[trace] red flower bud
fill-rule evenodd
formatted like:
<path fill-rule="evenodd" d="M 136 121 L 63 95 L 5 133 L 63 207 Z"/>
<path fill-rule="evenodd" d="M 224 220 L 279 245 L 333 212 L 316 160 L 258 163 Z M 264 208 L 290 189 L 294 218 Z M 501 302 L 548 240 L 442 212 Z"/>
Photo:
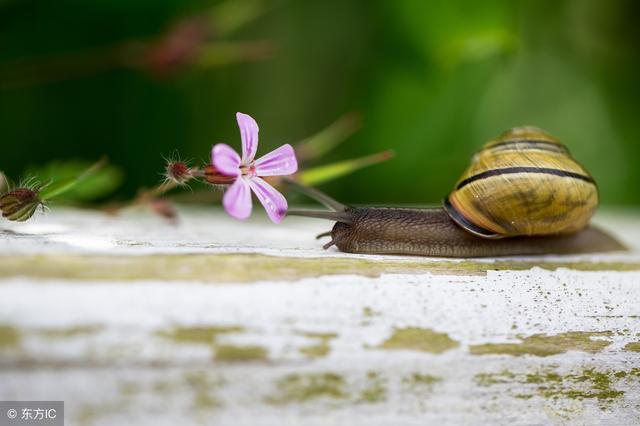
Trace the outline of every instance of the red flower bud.
<path fill-rule="evenodd" d="M 174 182 L 180 185 L 185 184 L 194 177 L 191 169 L 186 163 L 179 161 L 168 161 L 165 171 L 165 177 L 169 180 Z"/>
<path fill-rule="evenodd" d="M 221 173 L 212 165 L 207 165 L 204 169 L 204 176 L 207 182 L 211 184 L 217 185 L 221 184 L 226 185 L 232 184 L 236 180 L 237 176 L 231 176 L 225 175 Z"/>

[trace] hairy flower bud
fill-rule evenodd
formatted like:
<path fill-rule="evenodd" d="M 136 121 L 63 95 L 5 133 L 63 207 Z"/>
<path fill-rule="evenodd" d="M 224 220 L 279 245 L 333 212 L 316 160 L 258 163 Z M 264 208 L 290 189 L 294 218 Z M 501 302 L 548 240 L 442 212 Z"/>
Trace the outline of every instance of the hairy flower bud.
<path fill-rule="evenodd" d="M 191 169 L 186 163 L 179 161 L 168 161 L 166 167 L 165 172 L 165 176 L 167 180 L 172 181 L 180 185 L 186 184 L 190 180 L 194 177 Z"/>
<path fill-rule="evenodd" d="M 23 222 L 31 218 L 38 207 L 43 204 L 39 196 L 39 189 L 22 188 L 18 188 L 1 196 L 0 197 L 0 209 L 3 217 L 11 221 L 16 221 Z"/>

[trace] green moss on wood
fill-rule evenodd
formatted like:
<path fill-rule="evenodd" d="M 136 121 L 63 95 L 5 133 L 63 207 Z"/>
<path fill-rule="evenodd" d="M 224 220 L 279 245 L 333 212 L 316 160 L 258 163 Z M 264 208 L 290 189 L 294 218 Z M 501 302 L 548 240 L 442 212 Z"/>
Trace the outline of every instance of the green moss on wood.
<path fill-rule="evenodd" d="M 386 380 L 378 373 L 374 371 L 367 372 L 367 380 L 365 388 L 360 392 L 358 401 L 364 403 L 377 403 L 385 401 L 387 398 L 387 393 Z"/>
<path fill-rule="evenodd" d="M 608 331 L 603 332 L 568 332 L 555 335 L 538 334 L 523 338 L 520 343 L 490 343 L 470 346 L 470 352 L 475 355 L 502 354 L 515 356 L 532 355 L 544 357 L 559 354 L 571 350 L 576 350 L 585 352 L 596 353 L 600 351 L 611 344 L 611 340 L 601 339 L 593 339 L 593 337 L 607 337 L 613 334 Z"/>
<path fill-rule="evenodd" d="M 94 324 L 85 324 L 70 327 L 62 328 L 45 328 L 36 330 L 36 334 L 42 337 L 52 339 L 60 339 L 71 338 L 79 336 L 84 336 L 97 333 L 104 327 Z"/>
<path fill-rule="evenodd" d="M 19 330 L 9 325 L 4 325 L 0 324 L 0 349 L 7 348 L 11 348 L 19 346 L 21 339 L 21 334 Z"/>
<path fill-rule="evenodd" d="M 71 423 L 83 426 L 91 426 L 98 423 L 103 424 L 109 424 L 114 423 L 105 421 L 105 419 L 115 416 L 124 417 L 129 413 L 131 398 L 119 398 L 115 400 L 107 400 L 94 404 L 82 403 L 74 404 L 74 409 L 72 412 L 75 422 Z"/>
<path fill-rule="evenodd" d="M 193 408 L 199 411 L 205 411 L 214 409 L 219 407 L 222 405 L 216 396 L 215 393 L 222 383 L 222 380 L 218 378 L 213 378 L 205 371 L 193 371 L 184 374 L 184 381 L 193 393 Z"/>
<path fill-rule="evenodd" d="M 57 278 L 82 282 L 102 280 L 107 281 L 142 280 L 183 281 L 195 281 L 212 283 L 251 282 L 266 280 L 298 280 L 302 278 L 351 274 L 378 278 L 382 273 L 484 275 L 491 270 L 525 270 L 537 267 L 549 270 L 560 268 L 589 271 L 640 271 L 640 262 L 570 262 L 512 261 L 506 260 L 492 261 L 448 261 L 442 260 L 425 262 L 388 259 L 383 261 L 355 258 L 295 258 L 257 254 L 195 254 L 163 254 L 132 256 L 123 256 L 59 254 L 0 256 L 0 268 L 3 272 L 3 277 L 24 276 L 32 278 Z"/>
<path fill-rule="evenodd" d="M 167 380 L 159 380 L 152 383 L 151 388 L 152 392 L 161 395 L 168 395 L 176 389 L 177 385 L 171 381 Z"/>
<path fill-rule="evenodd" d="M 206 344 L 210 345 L 215 343 L 218 336 L 222 334 L 241 333 L 245 331 L 245 327 L 234 325 L 230 326 L 207 326 L 185 327 L 176 327 L 170 330 L 165 330 L 157 332 L 159 336 L 170 339 L 180 343 L 193 343 Z"/>
<path fill-rule="evenodd" d="M 497 373 L 479 373 L 474 376 L 475 383 L 482 387 L 486 387 L 497 384 L 509 383 L 513 381 L 516 376 L 515 374 L 507 370 L 502 371 Z"/>
<path fill-rule="evenodd" d="M 547 372 L 543 373 L 526 374 L 526 383 L 537 383 L 537 384 L 541 383 L 562 382 L 562 378 L 559 374 L 552 372 Z"/>
<path fill-rule="evenodd" d="M 299 350 L 300 353 L 310 358 L 314 358 L 325 357 L 330 353 L 331 349 L 330 344 L 330 340 L 335 338 L 338 336 L 337 333 L 327 332 L 299 332 L 303 335 L 308 338 L 316 340 L 316 343 L 311 345 L 301 347 Z"/>
<path fill-rule="evenodd" d="M 625 392 L 616 388 L 617 384 L 621 381 L 634 380 L 628 384 L 634 386 L 640 385 L 640 369 L 632 369 L 628 371 L 618 371 L 588 367 L 566 374 L 562 374 L 550 367 L 546 367 L 524 374 L 517 374 L 506 371 L 495 373 L 482 373 L 475 376 L 476 383 L 482 386 L 507 385 L 519 384 L 518 392 L 511 395 L 517 398 L 528 399 L 537 396 L 553 402 L 563 400 L 580 400 L 591 399 L 596 400 L 601 409 L 606 409 L 615 401 L 624 396 Z M 638 377 L 634 377 L 634 370 L 638 370 Z M 506 390 L 511 393 L 511 386 Z"/>
<path fill-rule="evenodd" d="M 333 339 L 338 337 L 338 334 L 334 332 L 307 332 L 303 331 L 298 333 L 302 335 L 309 338 L 315 339 L 328 340 Z"/>
<path fill-rule="evenodd" d="M 140 384 L 133 382 L 123 382 L 119 384 L 119 390 L 121 395 L 125 398 L 129 399 L 133 397 L 139 393 L 141 389 Z"/>
<path fill-rule="evenodd" d="M 380 313 L 373 310 L 371 307 L 367 306 L 363 308 L 362 313 L 363 317 L 368 318 L 370 318 L 379 315 Z"/>
<path fill-rule="evenodd" d="M 255 345 L 244 346 L 228 345 L 217 345 L 215 355 L 215 360 L 226 362 L 243 362 L 262 361 L 268 359 L 268 352 L 264 347 Z"/>
<path fill-rule="evenodd" d="M 305 346 L 300 348 L 299 352 L 307 357 L 312 358 L 318 358 L 327 356 L 330 352 L 330 347 L 328 343 L 324 341 L 316 345 Z"/>
<path fill-rule="evenodd" d="M 441 353 L 459 346 L 458 342 L 452 339 L 445 333 L 436 332 L 430 329 L 426 329 L 415 327 L 407 327 L 409 328 L 396 329 L 390 337 L 377 347 L 389 350 L 413 350 L 427 352 L 437 354 Z"/>
<path fill-rule="evenodd" d="M 514 398 L 518 399 L 527 400 L 532 398 L 535 396 L 532 394 L 513 394 Z"/>
<path fill-rule="evenodd" d="M 635 352 L 640 352 L 640 342 L 631 342 L 627 344 L 626 344 L 623 350 Z"/>
<path fill-rule="evenodd" d="M 82 426 L 86 426 L 93 425 L 95 421 L 99 415 L 99 413 L 93 406 L 89 405 L 83 405 L 83 406 L 76 408 L 76 412 L 75 419 L 78 425 Z"/>
<path fill-rule="evenodd" d="M 348 399 L 350 395 L 347 390 L 345 381 L 343 377 L 334 373 L 328 372 L 326 373 L 300 374 L 290 374 L 279 380 L 276 384 L 277 390 L 277 394 L 271 397 L 265 398 L 266 402 L 274 404 L 279 404 L 302 403 L 319 398 L 342 399 Z"/>
<path fill-rule="evenodd" d="M 418 386 L 422 387 L 423 386 L 431 389 L 435 384 L 440 383 L 443 379 L 440 377 L 428 374 L 424 374 L 415 372 L 410 375 L 403 378 L 402 382 L 408 385 L 417 387 Z"/>
<path fill-rule="evenodd" d="M 617 390 L 612 387 L 613 383 L 614 375 L 611 371 L 599 371 L 593 368 L 588 368 L 577 374 L 571 374 L 564 376 L 561 381 L 562 385 L 556 386 L 549 386 L 538 389 L 539 393 L 547 398 L 553 398 L 564 397 L 570 399 L 596 399 L 603 403 L 603 404 L 624 395 L 624 391 Z M 567 388 L 567 383 L 576 388 Z"/>

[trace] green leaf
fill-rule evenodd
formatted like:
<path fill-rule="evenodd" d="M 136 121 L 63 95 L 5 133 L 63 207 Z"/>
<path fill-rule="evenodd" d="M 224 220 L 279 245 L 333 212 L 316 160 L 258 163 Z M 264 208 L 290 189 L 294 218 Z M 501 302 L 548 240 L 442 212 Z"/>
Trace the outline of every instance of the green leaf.
<path fill-rule="evenodd" d="M 329 181 L 333 180 L 356 171 L 365 167 L 383 162 L 389 160 L 394 156 L 393 151 L 388 150 L 379 153 L 354 159 L 337 162 L 330 164 L 306 169 L 298 174 L 298 181 L 306 185 L 313 186 Z"/>
<path fill-rule="evenodd" d="M 53 161 L 41 167 L 30 167 L 25 174 L 44 184 L 52 182 L 51 186 L 43 189 L 43 195 L 56 191 L 58 187 L 69 185 L 72 181 L 74 186 L 55 196 L 57 201 L 87 202 L 97 200 L 110 194 L 119 187 L 123 180 L 123 172 L 116 166 L 107 164 L 77 182 L 73 182 L 80 176 L 92 167 L 93 163 L 82 160 L 67 160 L 63 161 Z"/>

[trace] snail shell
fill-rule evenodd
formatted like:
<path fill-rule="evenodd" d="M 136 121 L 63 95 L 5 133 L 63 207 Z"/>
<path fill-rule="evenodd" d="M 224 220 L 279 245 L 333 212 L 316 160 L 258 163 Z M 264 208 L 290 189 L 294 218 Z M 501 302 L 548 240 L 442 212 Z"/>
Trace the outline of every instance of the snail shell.
<path fill-rule="evenodd" d="M 594 180 L 587 170 L 572 158 L 567 148 L 555 138 L 535 127 L 518 127 L 510 130 L 485 145 L 473 158 L 469 167 L 457 183 L 452 193 L 444 200 L 443 205 L 450 218 L 467 231 L 484 238 L 494 238 L 574 233 L 586 227 L 598 204 L 598 191 Z"/>

